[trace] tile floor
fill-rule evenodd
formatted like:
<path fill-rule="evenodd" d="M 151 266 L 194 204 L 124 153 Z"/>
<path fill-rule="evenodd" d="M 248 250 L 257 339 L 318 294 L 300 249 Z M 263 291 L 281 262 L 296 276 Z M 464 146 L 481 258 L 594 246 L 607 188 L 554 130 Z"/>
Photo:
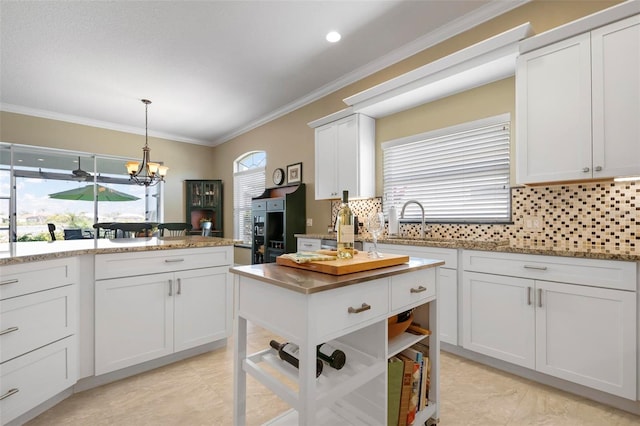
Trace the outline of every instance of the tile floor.
<path fill-rule="evenodd" d="M 226 349 L 221 349 L 116 382 L 76 394 L 29 422 L 27 426 L 87 425 L 160 426 L 220 426 L 232 425 L 232 392 L 233 346 L 231 341 Z M 440 426 L 523 426 L 534 425 L 557 426 L 640 426 L 640 417 L 541 385 L 444 352 L 441 357 L 441 403 Z M 259 425 L 286 410 L 288 406 L 259 383 L 248 377 L 247 425 Z M 250 353 L 266 347 L 272 336 L 257 328 L 250 328 L 249 349 Z"/>

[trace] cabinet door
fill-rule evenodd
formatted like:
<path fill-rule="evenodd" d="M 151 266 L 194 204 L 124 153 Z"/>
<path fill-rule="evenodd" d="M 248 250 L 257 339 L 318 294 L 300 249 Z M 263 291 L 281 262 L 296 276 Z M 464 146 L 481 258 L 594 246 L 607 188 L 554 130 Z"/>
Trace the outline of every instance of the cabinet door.
<path fill-rule="evenodd" d="M 640 117 L 640 15 L 638 15 L 592 31 L 593 125 L 593 155 L 594 177 L 610 177 L 636 175 L 640 174 L 640 126 L 638 118 Z"/>
<path fill-rule="evenodd" d="M 557 181 L 591 178 L 591 91 L 590 36 L 586 33 L 520 56 L 517 63 L 516 88 L 516 117 L 517 121 L 516 172 L 518 183 L 527 183 Z"/>
<path fill-rule="evenodd" d="M 228 322 L 227 313 L 230 308 L 230 299 L 227 294 L 232 290 L 228 274 L 228 267 L 218 267 L 180 272 L 176 273 L 174 327 L 175 352 L 211 342 L 227 337 Z"/>
<path fill-rule="evenodd" d="M 221 182 L 216 180 L 211 181 L 203 181 L 202 185 L 203 199 L 202 197 L 203 202 L 202 203 L 203 207 L 208 208 L 215 208 L 219 207 L 220 203 L 221 191 Z"/>
<path fill-rule="evenodd" d="M 336 155 L 337 173 L 337 194 L 339 198 L 342 194 L 342 190 L 348 190 L 351 197 L 359 196 L 360 192 L 359 179 L 359 161 L 358 138 L 359 137 L 358 128 L 357 117 L 354 115 L 341 120 L 336 124 L 337 128 L 337 151 Z"/>
<path fill-rule="evenodd" d="M 626 398 L 636 400 L 636 292 L 631 292 L 541 281 L 536 281 L 536 353 L 536 369 L 544 373 Z"/>
<path fill-rule="evenodd" d="M 188 198 L 187 203 L 190 208 L 199 207 L 203 207 L 203 190 L 201 181 L 186 181 L 187 189 L 187 194 Z"/>
<path fill-rule="evenodd" d="M 463 330 L 463 347 L 486 355 L 529 368 L 535 368 L 535 313 L 532 294 L 534 284 L 533 280 L 469 272 L 465 271 L 463 277 L 463 308 L 462 312 Z"/>
<path fill-rule="evenodd" d="M 315 132 L 315 199 L 327 199 L 338 198 L 337 179 L 337 166 L 336 162 L 337 152 L 337 126 L 331 123 L 324 126 L 317 128 Z"/>
<path fill-rule="evenodd" d="M 96 281 L 95 288 L 95 374 L 99 375 L 154 359 L 173 352 L 173 293 L 176 291 L 173 272 L 132 277 Z"/>
<path fill-rule="evenodd" d="M 453 269 L 448 269 L 440 267 L 439 279 L 437 280 L 438 288 L 438 316 L 440 341 L 454 345 L 458 345 L 458 324 L 457 315 L 458 311 L 457 306 L 457 271 Z"/>

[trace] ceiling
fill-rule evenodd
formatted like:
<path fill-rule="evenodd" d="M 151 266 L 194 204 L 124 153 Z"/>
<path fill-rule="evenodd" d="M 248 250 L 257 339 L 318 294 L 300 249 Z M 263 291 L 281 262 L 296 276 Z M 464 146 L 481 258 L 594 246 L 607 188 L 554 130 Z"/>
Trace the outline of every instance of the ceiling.
<path fill-rule="evenodd" d="M 149 135 L 181 141 L 214 146 L 302 106 L 434 44 L 522 4 L 524 0 L 454 0 L 271 1 L 99 1 L 0 1 L 0 106 L 1 110 L 144 134 L 144 97 L 154 102 L 149 106 Z M 342 33 L 342 40 L 334 44 L 327 43 L 325 36 L 331 29 Z"/>

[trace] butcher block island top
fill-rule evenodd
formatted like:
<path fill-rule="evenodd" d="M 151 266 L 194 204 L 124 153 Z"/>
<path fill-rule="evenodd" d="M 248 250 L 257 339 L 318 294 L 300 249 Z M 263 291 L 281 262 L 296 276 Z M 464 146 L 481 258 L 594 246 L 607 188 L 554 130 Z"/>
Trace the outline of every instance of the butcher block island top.
<path fill-rule="evenodd" d="M 233 267 L 229 270 L 233 273 L 255 279 L 277 286 L 305 294 L 310 294 L 356 284 L 376 279 L 444 265 L 444 261 L 432 259 L 408 258 L 408 262 L 402 264 L 340 275 L 332 275 L 328 273 L 320 273 L 313 270 L 301 269 L 274 263 L 249 265 Z"/>
<path fill-rule="evenodd" d="M 276 263 L 281 265 L 335 275 L 341 275 L 365 271 L 402 264 L 409 261 L 409 256 L 405 255 L 391 254 L 384 254 L 382 257 L 374 258 L 369 257 L 367 253 L 362 252 L 358 252 L 350 259 L 317 260 L 299 263 L 294 260 L 287 255 L 283 255 L 276 258 Z M 293 254 L 294 259 L 297 254 Z"/>

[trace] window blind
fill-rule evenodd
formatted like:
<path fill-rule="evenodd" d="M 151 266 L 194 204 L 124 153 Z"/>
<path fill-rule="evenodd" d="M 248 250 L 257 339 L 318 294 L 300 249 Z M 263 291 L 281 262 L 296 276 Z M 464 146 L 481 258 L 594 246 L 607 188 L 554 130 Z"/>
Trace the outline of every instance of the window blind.
<path fill-rule="evenodd" d="M 252 198 L 261 195 L 265 189 L 265 167 L 258 167 L 234 173 L 234 237 L 248 244 L 251 244 L 252 230 L 251 205 Z"/>
<path fill-rule="evenodd" d="M 510 114 L 502 115 L 383 143 L 384 209 L 386 214 L 391 204 L 400 209 L 407 200 L 417 200 L 424 206 L 426 220 L 434 222 L 504 222 L 510 220 L 510 193 L 509 189 L 510 159 Z M 412 221 L 421 219 L 421 210 L 414 204 L 409 204 L 403 217 Z"/>

